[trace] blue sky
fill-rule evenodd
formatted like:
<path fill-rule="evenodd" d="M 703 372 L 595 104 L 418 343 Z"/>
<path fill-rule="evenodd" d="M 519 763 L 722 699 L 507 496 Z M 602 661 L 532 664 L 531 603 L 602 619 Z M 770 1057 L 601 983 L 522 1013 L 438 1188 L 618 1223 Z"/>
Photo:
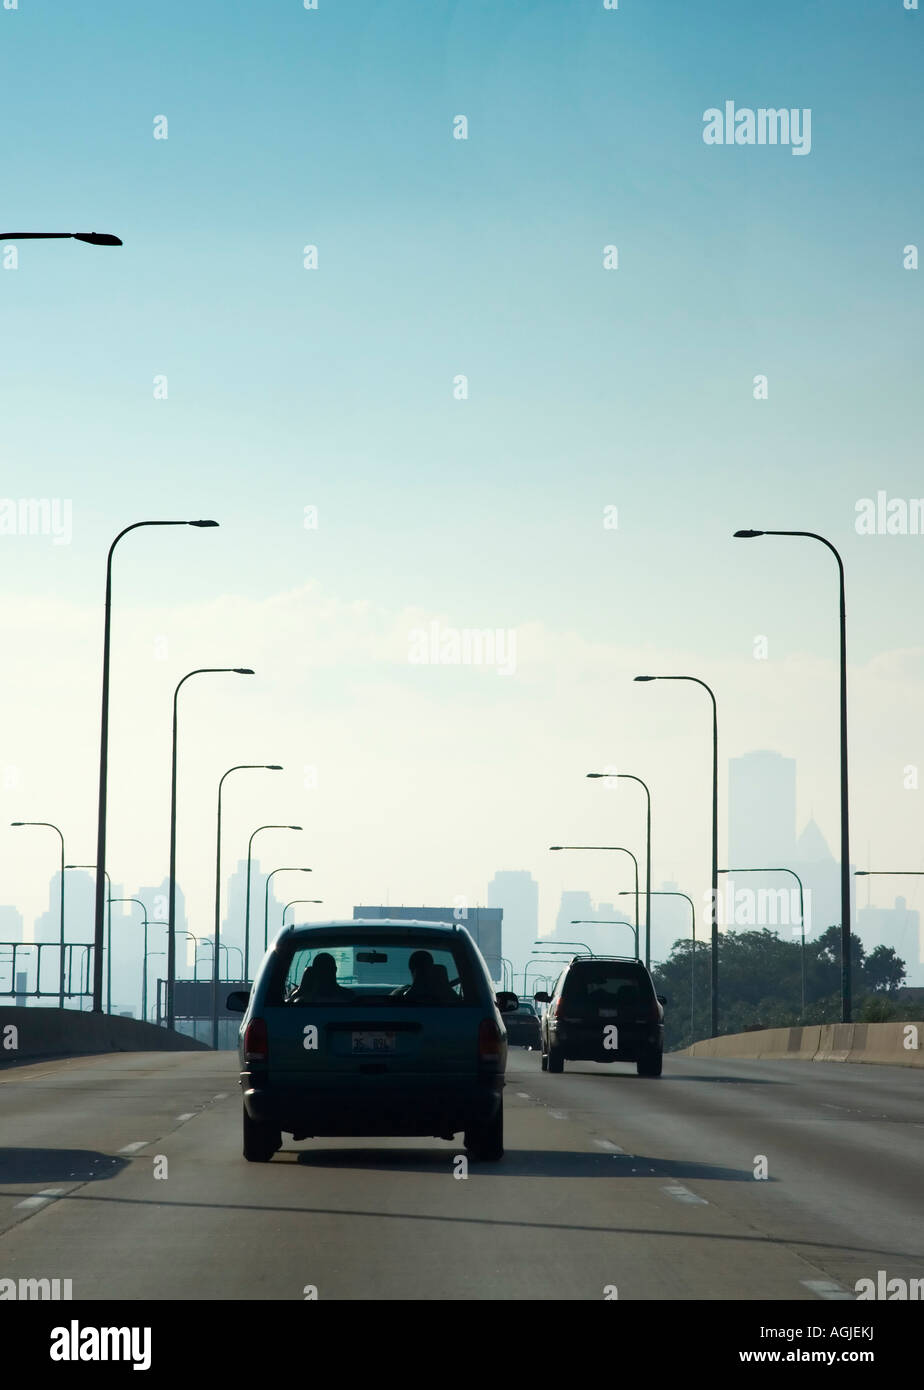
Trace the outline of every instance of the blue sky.
<path fill-rule="evenodd" d="M 924 494 L 919 464 L 921 273 L 902 269 L 902 247 L 924 239 L 919 155 L 922 16 L 897 0 L 690 4 L 623 0 L 616 12 L 588 0 L 343 1 L 246 3 L 63 6 L 24 0 L 0 16 L 4 222 L 10 230 L 113 230 L 126 245 L 109 251 L 68 242 L 21 243 L 19 269 L 0 272 L 5 355 L 0 391 L 5 495 L 73 499 L 73 544 L 7 536 L 0 557 L 8 600 L 72 604 L 90 623 L 77 661 L 98 681 L 98 615 L 106 545 L 118 529 L 141 516 L 217 516 L 220 532 L 137 536 L 119 552 L 117 584 L 123 633 L 222 596 L 254 606 L 312 584 L 332 603 L 439 615 L 461 627 L 536 628 L 628 661 L 723 663 L 726 705 L 741 707 L 755 633 L 771 633 L 774 659 L 829 663 L 836 657 L 836 581 L 829 557 L 806 542 L 730 540 L 739 525 L 820 530 L 842 548 L 848 568 L 851 659 L 867 664 L 914 647 L 908 686 L 889 676 L 895 761 L 915 762 L 922 536 L 858 537 L 853 526 L 857 498 Z M 812 109 L 812 151 L 704 145 L 702 112 L 726 102 Z M 571 708 L 567 672 L 498 694 L 465 671 L 429 692 L 428 719 L 458 722 L 457 697 L 490 721 L 492 701 L 550 700 L 565 725 Z M 796 710 L 773 746 L 825 758 L 804 768 L 805 801 L 825 806 L 835 768 L 834 729 L 809 734 Z M 361 647 L 306 679 L 306 696 L 335 709 L 354 680 L 372 701 L 380 673 Z M 267 720 L 282 707 L 301 633 L 289 624 L 285 647 L 264 674 Z M 83 741 L 75 725 L 55 759 L 82 827 L 94 814 L 66 750 Z M 46 679 L 63 690 L 75 679 L 54 638 L 60 614 L 39 632 Z M 884 797 L 874 823 L 893 825 L 883 855 L 908 823 L 905 802 L 888 811 L 885 784 L 857 789 L 857 809 Z M 508 866 L 502 816 L 490 846 L 470 850 L 472 882 Z M 874 766 L 882 712 L 871 694 L 853 728 Z M 755 703 L 731 753 L 766 744 L 769 714 Z M 33 697 L 7 685 L 8 727 L 31 728 Z M 639 762 L 661 757 L 642 724 L 619 731 Z M 619 271 L 602 269 L 605 245 L 619 246 Z M 318 245 L 319 270 L 302 268 L 305 244 Z M 619 507 L 619 530 L 602 529 L 605 505 Z M 756 373 L 768 375 L 769 399 L 751 397 Z M 468 116 L 469 140 L 452 139 L 452 119 Z M 320 508 L 319 530 L 304 531 L 305 505 Z M 456 374 L 469 377 L 469 399 L 452 398 Z M 168 400 L 152 398 L 157 374 L 168 376 Z M 156 116 L 168 117 L 168 140 L 152 138 Z M 154 882 L 160 864 L 143 864 L 137 880 Z M 817 694 L 833 697 L 833 665 Z M 795 705 L 817 691 L 789 687 Z"/>

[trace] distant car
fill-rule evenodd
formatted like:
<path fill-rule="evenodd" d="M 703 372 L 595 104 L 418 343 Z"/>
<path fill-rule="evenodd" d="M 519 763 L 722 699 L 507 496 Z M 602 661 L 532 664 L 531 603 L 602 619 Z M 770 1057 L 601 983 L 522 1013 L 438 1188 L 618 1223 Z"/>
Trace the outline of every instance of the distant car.
<path fill-rule="evenodd" d="M 639 1076 L 658 1077 L 662 1074 L 664 998 L 656 995 L 652 978 L 643 963 L 635 958 L 574 956 L 555 982 L 552 993 L 537 992 L 536 999 L 547 1005 L 541 1021 L 541 1069 L 554 1073 L 563 1071 L 564 1060 L 635 1063 Z"/>
<path fill-rule="evenodd" d="M 250 993 L 237 991 L 228 996 L 227 1009 L 244 1014 L 239 1037 L 240 1080 L 243 1092 L 243 1155 L 250 1162 L 267 1162 L 281 1146 L 283 1130 L 297 1139 L 335 1135 L 394 1136 L 427 1135 L 450 1139 L 461 1129 L 471 1158 L 498 1161 L 503 1155 L 503 1091 L 508 1039 L 501 1015 L 518 1009 L 517 995 L 501 991 L 496 996 L 487 967 L 472 937 L 461 924 L 350 920 L 288 928 L 280 933 L 262 962 Z"/>
<path fill-rule="evenodd" d="M 509 1044 L 535 1049 L 539 1049 L 541 1045 L 541 1034 L 538 1007 L 532 1000 L 520 999 L 517 1010 L 506 1015 L 504 1020 Z"/>

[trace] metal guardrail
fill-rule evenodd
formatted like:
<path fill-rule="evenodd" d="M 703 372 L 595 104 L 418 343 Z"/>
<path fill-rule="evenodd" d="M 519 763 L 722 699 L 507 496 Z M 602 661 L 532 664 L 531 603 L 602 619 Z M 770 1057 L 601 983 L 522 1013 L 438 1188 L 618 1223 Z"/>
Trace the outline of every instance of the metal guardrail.
<path fill-rule="evenodd" d="M 0 941 L 0 997 L 29 998 L 59 998 L 60 942 L 8 942 Z M 92 997 L 92 942 L 65 943 L 65 998 L 81 998 Z M 26 988 L 17 988 L 17 975 L 26 975 Z M 79 988 L 74 988 L 75 954 L 79 952 L 76 964 Z M 48 963 L 48 952 L 53 952 L 53 968 Z M 43 982 L 53 981 L 52 988 L 43 988 Z"/>

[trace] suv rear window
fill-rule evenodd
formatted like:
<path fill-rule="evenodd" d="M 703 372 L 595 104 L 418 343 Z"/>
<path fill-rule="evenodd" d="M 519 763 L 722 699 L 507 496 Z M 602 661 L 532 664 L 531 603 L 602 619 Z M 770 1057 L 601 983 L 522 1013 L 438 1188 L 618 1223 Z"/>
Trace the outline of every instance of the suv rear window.
<path fill-rule="evenodd" d="M 340 933 L 326 942 L 321 936 L 312 938 L 310 947 L 297 945 L 281 957 L 267 990 L 266 1004 L 273 1006 L 348 1006 L 354 1012 L 358 1006 L 408 1007 L 455 1007 L 480 1001 L 479 981 L 474 962 L 463 945 L 439 940 L 429 945 L 397 935 L 350 938 Z"/>
<path fill-rule="evenodd" d="M 623 1007 L 631 1007 L 640 1003 L 650 1003 L 655 993 L 648 973 L 633 963 L 601 962 L 597 964 L 587 964 L 570 970 L 564 983 L 563 996 L 570 1005 L 586 1004 L 590 1006 L 611 1004 Z"/>

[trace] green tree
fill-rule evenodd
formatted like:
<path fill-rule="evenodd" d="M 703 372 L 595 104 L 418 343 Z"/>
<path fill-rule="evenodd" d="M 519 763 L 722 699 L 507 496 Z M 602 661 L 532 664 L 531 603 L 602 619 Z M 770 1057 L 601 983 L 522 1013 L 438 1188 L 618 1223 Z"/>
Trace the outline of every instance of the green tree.
<path fill-rule="evenodd" d="M 783 939 L 773 929 L 730 930 L 719 935 L 720 1027 L 723 1034 L 806 1023 L 835 1023 L 841 1019 L 841 928 L 835 924 L 805 947 L 806 1007 L 804 1018 L 801 1009 L 802 942 Z M 694 957 L 691 939 L 678 939 L 674 944 L 668 959 L 652 967 L 657 991 L 670 1000 L 665 1011 L 665 1045 L 668 1049 L 686 1046 L 694 1039 L 708 1037 L 711 1030 L 711 947 L 698 941 Z M 889 998 L 906 977 L 906 965 L 891 948 L 878 947 L 867 957 L 860 938 L 851 933 L 851 954 L 855 1017 L 868 1022 L 895 1016 Z"/>

